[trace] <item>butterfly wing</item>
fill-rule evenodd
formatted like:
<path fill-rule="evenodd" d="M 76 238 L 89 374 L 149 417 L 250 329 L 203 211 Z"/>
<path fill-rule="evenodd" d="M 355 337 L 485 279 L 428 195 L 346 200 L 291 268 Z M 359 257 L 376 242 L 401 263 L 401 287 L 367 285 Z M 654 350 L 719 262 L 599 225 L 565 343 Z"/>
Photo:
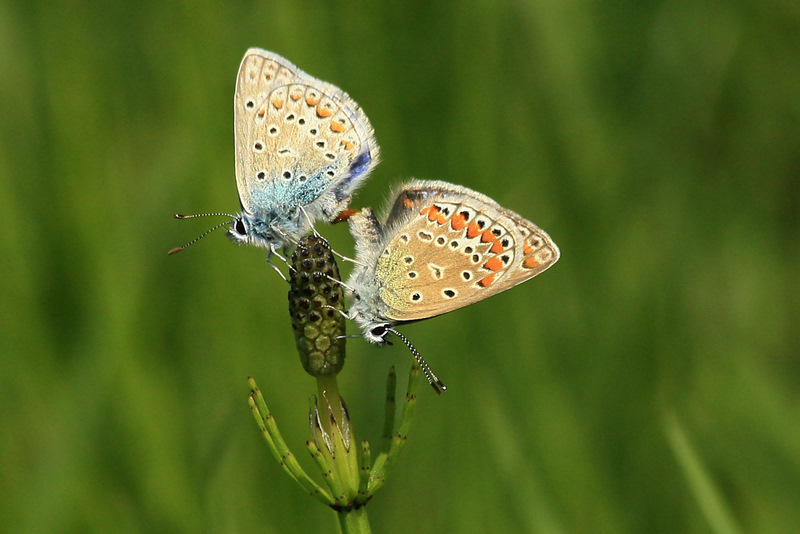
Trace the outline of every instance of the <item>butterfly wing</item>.
<path fill-rule="evenodd" d="M 375 277 L 379 282 L 378 294 L 385 307 L 385 316 L 394 321 L 412 321 L 446 313 L 491 296 L 532 278 L 554 264 L 559 258 L 559 250 L 547 234 L 531 222 L 504 208 L 486 196 L 466 188 L 442 182 L 414 181 L 401 187 L 384 227 L 385 243 L 375 262 Z"/>
<path fill-rule="evenodd" d="M 369 121 L 359 106 L 345 93 L 337 87 L 312 77 L 281 56 L 265 50 L 251 48 L 244 56 L 238 74 L 234 101 L 235 125 L 236 173 L 240 201 L 245 211 L 252 214 L 280 215 L 300 206 L 311 205 L 324 194 L 329 196 L 328 202 L 334 204 L 345 200 L 366 177 L 377 161 L 379 150 Z"/>

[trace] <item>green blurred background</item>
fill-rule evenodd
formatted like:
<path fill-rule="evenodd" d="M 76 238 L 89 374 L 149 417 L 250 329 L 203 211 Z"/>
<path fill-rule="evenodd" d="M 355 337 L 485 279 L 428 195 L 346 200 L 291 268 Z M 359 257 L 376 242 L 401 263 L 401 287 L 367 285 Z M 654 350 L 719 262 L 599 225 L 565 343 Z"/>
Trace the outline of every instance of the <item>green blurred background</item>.
<path fill-rule="evenodd" d="M 233 167 L 232 99 L 236 70 L 246 47 L 257 46 L 282 54 L 308 72 L 347 90 L 369 113 L 384 157 L 354 205 L 384 206 L 388 188 L 409 176 L 452 181 L 481 191 L 545 228 L 562 249 L 562 260 L 539 278 L 470 308 L 403 328 L 451 390 L 440 398 L 423 388 L 410 438 L 393 477 L 368 508 L 375 532 L 625 532 L 797 532 L 800 516 L 800 231 L 800 3 L 772 1 L 593 2 L 580 0 L 423 2 L 29 2 L 0 3 L 0 210 L 2 259 L 0 328 L 0 531 L 22 532 L 334 532 L 332 513 L 305 495 L 269 456 L 248 410 L 246 376 L 256 377 L 290 445 L 306 467 L 307 403 L 316 386 L 299 365 L 286 307 L 287 286 L 265 264 L 263 250 L 233 247 L 219 231 L 176 257 L 165 253 L 207 229 L 212 221 L 174 222 L 172 213 L 238 210 Z M 379 442 L 386 371 L 394 363 L 404 378 L 411 358 L 402 345 L 382 350 L 352 339 L 340 382 L 359 437 Z M 346 226 L 319 227 L 344 254 L 353 250 Z"/>

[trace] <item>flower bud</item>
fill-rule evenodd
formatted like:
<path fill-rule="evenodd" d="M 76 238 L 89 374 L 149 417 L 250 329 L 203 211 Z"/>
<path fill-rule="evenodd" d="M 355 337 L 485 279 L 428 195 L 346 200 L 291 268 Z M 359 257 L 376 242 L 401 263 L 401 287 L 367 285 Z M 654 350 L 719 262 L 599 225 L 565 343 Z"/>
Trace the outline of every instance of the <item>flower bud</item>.
<path fill-rule="evenodd" d="M 340 280 L 338 267 L 326 241 L 313 235 L 302 238 L 291 258 L 294 270 L 290 272 L 289 310 L 297 347 L 302 364 L 307 373 L 315 377 L 333 376 L 339 373 L 343 367 L 345 358 L 345 338 L 344 297 L 342 286 L 333 280 Z"/>

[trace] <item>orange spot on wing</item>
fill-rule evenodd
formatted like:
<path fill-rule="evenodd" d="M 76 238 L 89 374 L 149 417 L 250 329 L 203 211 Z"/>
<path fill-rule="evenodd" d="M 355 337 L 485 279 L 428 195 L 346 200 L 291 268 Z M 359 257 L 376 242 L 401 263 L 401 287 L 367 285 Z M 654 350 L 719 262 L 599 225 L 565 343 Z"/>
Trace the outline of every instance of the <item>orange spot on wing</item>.
<path fill-rule="evenodd" d="M 344 124 L 341 123 L 337 121 L 332 121 L 330 127 L 331 130 L 335 132 L 340 133 L 344 132 L 345 130 Z"/>
<path fill-rule="evenodd" d="M 466 220 L 464 216 L 460 214 L 455 214 L 451 219 L 451 225 L 454 230 L 459 231 L 463 229 L 466 225 Z"/>
<path fill-rule="evenodd" d="M 412 208 L 414 204 L 413 203 L 408 197 L 404 197 L 403 200 L 403 204 L 404 208 L 408 209 Z"/>
<path fill-rule="evenodd" d="M 428 213 L 428 220 L 432 222 L 438 219 L 439 213 L 439 208 L 434 205 L 432 205 L 429 210 Z"/>
<path fill-rule="evenodd" d="M 541 265 L 531 256 L 532 257 L 527 257 L 523 262 L 524 267 L 532 269 L 537 267 Z"/>
<path fill-rule="evenodd" d="M 425 215 L 429 213 L 434 206 L 429 206 L 427 207 L 422 209 L 420 212 L 421 215 Z"/>
<path fill-rule="evenodd" d="M 340 143 L 344 146 L 345 150 L 352 150 L 355 146 L 354 144 L 347 141 L 343 141 Z"/>
<path fill-rule="evenodd" d="M 478 282 L 479 285 L 483 287 L 487 287 L 493 283 L 495 276 L 495 274 L 488 275 L 490 276 L 485 277 Z"/>
<path fill-rule="evenodd" d="M 271 101 L 272 105 L 277 109 L 281 109 L 283 107 L 284 103 L 283 99 L 277 98 L 273 98 Z"/>
<path fill-rule="evenodd" d="M 497 257 L 493 257 L 487 261 L 484 265 L 484 267 L 490 270 L 495 272 L 499 271 L 503 268 L 503 264 L 501 260 Z"/>
<path fill-rule="evenodd" d="M 523 251 L 525 255 L 531 254 L 534 250 L 531 246 L 526 240 L 523 245 Z"/>
<path fill-rule="evenodd" d="M 296 94 L 291 94 L 290 97 L 293 101 L 298 101 L 301 97 L 303 95 L 299 94 L 295 93 Z"/>
<path fill-rule="evenodd" d="M 259 118 L 263 118 L 266 112 L 266 108 L 263 107 L 258 110 L 257 115 Z"/>
<path fill-rule="evenodd" d="M 485 230 L 487 231 L 484 231 L 481 237 L 481 241 L 485 243 L 491 242 L 496 240 L 496 236 L 489 230 Z"/>
<path fill-rule="evenodd" d="M 306 100 L 306 103 L 310 106 L 316 106 L 319 102 L 319 98 L 315 98 L 312 96 L 307 96 L 305 100 Z"/>
<path fill-rule="evenodd" d="M 319 105 L 316 109 L 316 113 L 319 117 L 324 118 L 328 117 L 332 115 L 332 111 L 330 109 L 320 106 Z"/>
<path fill-rule="evenodd" d="M 476 222 L 472 221 L 469 225 L 467 231 L 467 237 L 469 238 L 473 238 L 480 234 L 480 228 Z"/>
<path fill-rule="evenodd" d="M 504 250 L 504 249 L 500 241 L 498 240 L 499 241 L 495 241 L 491 248 L 489 249 L 492 253 L 497 254 L 501 254 Z"/>

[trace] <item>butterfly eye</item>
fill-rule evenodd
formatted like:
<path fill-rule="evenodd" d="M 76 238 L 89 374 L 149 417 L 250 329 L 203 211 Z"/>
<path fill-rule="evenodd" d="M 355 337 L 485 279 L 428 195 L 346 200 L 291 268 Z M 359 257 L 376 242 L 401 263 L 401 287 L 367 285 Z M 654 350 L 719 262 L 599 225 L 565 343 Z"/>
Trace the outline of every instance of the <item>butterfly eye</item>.
<path fill-rule="evenodd" d="M 381 324 L 372 328 L 370 332 L 373 336 L 383 338 L 387 333 L 387 325 L 385 324 Z"/>
<path fill-rule="evenodd" d="M 242 236 L 246 235 L 246 228 L 244 223 L 242 219 L 238 218 L 234 224 L 234 228 L 235 232 Z"/>

